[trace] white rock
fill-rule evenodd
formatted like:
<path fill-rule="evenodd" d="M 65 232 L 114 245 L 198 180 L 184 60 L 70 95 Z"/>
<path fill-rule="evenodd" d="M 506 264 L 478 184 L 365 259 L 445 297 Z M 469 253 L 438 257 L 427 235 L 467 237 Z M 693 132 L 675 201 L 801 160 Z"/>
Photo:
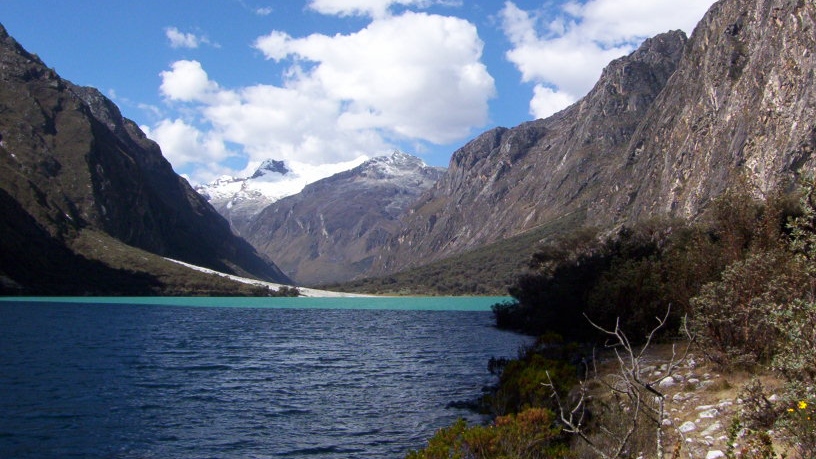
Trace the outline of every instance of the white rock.
<path fill-rule="evenodd" d="M 729 400 L 724 400 L 717 405 L 717 407 L 722 409 L 727 408 L 733 406 L 733 402 Z"/>
<path fill-rule="evenodd" d="M 703 405 L 696 407 L 695 410 L 700 411 L 706 411 L 711 409 L 715 407 L 715 405 Z"/>
<path fill-rule="evenodd" d="M 696 430 L 697 427 L 695 423 L 690 421 L 687 421 L 680 426 L 678 430 L 682 433 L 687 433 Z"/>
<path fill-rule="evenodd" d="M 722 451 L 718 450 L 712 450 L 707 453 L 706 458 L 707 459 L 717 459 L 726 457 L 724 453 Z"/>
<path fill-rule="evenodd" d="M 672 425 L 672 421 L 669 419 L 663 419 L 662 423 L 661 421 L 662 426 L 667 427 Z"/>
<path fill-rule="evenodd" d="M 719 411 L 715 408 L 713 408 L 708 410 L 700 412 L 699 414 L 699 418 L 702 419 L 711 419 L 716 417 L 719 415 Z"/>
<path fill-rule="evenodd" d="M 710 426 L 701 433 L 702 436 L 706 437 L 711 436 L 716 433 L 722 430 L 722 424 L 718 421 L 716 421 Z"/>
<path fill-rule="evenodd" d="M 675 386 L 676 383 L 674 379 L 670 377 L 666 377 L 660 381 L 659 386 L 661 388 L 669 388 Z"/>

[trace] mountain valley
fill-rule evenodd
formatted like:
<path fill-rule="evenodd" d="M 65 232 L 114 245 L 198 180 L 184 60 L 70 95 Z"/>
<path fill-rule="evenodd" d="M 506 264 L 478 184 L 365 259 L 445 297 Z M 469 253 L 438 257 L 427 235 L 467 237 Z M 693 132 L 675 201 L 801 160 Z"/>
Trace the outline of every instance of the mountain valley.
<path fill-rule="evenodd" d="M 3 253 L 0 277 L 3 287 L 16 292 L 45 292 L 79 273 L 99 270 L 108 285 L 127 284 L 128 275 L 147 292 L 181 291 L 175 288 L 162 289 L 153 262 L 138 267 L 142 252 L 179 260 L 220 271 L 284 283 L 333 284 L 370 277 L 397 280 L 399 273 L 431 266 L 458 266 L 464 291 L 481 292 L 477 286 L 497 277 L 484 255 L 510 240 L 534 246 L 551 235 L 548 227 L 566 231 L 585 225 L 609 230 L 655 217 L 702 219 L 709 205 L 732 184 L 744 181 L 759 198 L 780 187 L 790 191 L 798 178 L 816 171 L 816 14 L 812 2 L 773 0 L 723 0 L 713 5 L 690 36 L 675 30 L 648 39 L 636 51 L 609 64 L 592 90 L 576 103 L 549 118 L 488 130 L 454 152 L 447 169 L 430 167 L 405 152 L 376 158 L 349 170 L 310 184 L 294 195 L 284 185 L 294 174 L 284 162 L 268 160 L 250 178 L 224 178 L 195 190 L 174 172 L 160 150 L 99 91 L 67 83 L 0 29 L 0 154 Z M 518 260 L 501 268 L 511 277 L 523 270 L 531 248 L 506 251 Z M 93 249 L 90 240 L 106 240 L 129 253 L 126 262 L 112 260 L 112 251 Z M 92 293 L 101 282 L 89 280 L 80 291 Z M 395 280 L 393 291 L 407 290 Z M 557 222 L 570 221 L 567 230 Z"/>

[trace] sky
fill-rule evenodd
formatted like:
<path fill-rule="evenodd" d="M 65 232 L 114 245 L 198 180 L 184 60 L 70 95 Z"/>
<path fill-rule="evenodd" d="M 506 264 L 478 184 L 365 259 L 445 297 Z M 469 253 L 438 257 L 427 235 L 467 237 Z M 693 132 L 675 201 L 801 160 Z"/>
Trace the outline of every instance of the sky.
<path fill-rule="evenodd" d="M 116 103 L 125 117 L 133 119 L 159 146 L 176 171 L 194 184 L 205 183 L 223 175 L 249 176 L 264 159 L 284 160 L 292 167 L 327 175 L 398 149 L 417 156 L 430 165 L 447 166 L 453 152 L 484 131 L 499 126 L 510 127 L 555 113 L 586 95 L 610 61 L 634 51 L 645 38 L 679 28 L 690 34 L 714 0 L 231 0 L 0 0 L 0 21 L 14 38 L 65 78 L 77 84 L 96 87 Z"/>

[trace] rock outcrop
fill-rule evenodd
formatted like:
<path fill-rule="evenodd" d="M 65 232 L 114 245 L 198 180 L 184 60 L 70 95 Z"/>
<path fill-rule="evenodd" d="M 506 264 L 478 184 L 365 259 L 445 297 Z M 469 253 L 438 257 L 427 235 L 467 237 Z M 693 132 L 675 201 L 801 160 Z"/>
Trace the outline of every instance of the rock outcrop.
<path fill-rule="evenodd" d="M 670 214 L 693 218 L 736 177 L 744 175 L 759 196 L 791 180 L 802 171 L 813 173 L 816 142 L 816 6 L 812 1 L 769 0 L 725 0 L 716 3 L 695 29 L 678 68 L 632 138 L 623 154 L 626 160 L 613 176 L 621 191 L 602 200 L 593 209 L 607 220 L 611 217 L 635 218 L 655 214 Z"/>

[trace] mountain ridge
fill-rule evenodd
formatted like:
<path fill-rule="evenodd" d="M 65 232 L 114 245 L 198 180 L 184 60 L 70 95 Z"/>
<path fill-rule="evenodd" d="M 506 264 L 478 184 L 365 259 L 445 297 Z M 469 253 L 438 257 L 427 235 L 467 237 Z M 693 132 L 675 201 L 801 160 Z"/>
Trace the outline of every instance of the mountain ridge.
<path fill-rule="evenodd" d="M 285 283 L 289 280 L 271 261 L 261 256 L 246 242 L 233 235 L 226 221 L 174 171 L 156 143 L 148 139 L 135 123 L 122 117 L 119 109 L 96 89 L 81 87 L 61 78 L 35 55 L 29 53 L 0 26 L 0 185 L 5 196 L 17 202 L 19 210 L 29 215 L 50 241 L 73 253 L 70 243 L 85 231 L 101 231 L 132 247 L 221 271 Z M 13 283 L 15 264 L 24 264 L 25 260 L 5 259 L 0 271 Z M 15 233 L 14 223 L 3 219 L 1 229 L 5 235 Z M 80 263 L 89 257 L 82 253 L 66 254 L 64 258 Z M 58 273 L 60 266 L 49 266 L 44 274 Z M 3 247 L 4 251 L 22 255 L 17 248 Z"/>
<path fill-rule="evenodd" d="M 241 231 L 256 248 L 263 253 L 274 254 L 281 269 L 297 281 L 308 285 L 323 284 L 351 280 L 367 270 L 382 245 L 399 227 L 399 217 L 418 195 L 438 180 L 442 173 L 442 168 L 428 166 L 418 158 L 396 150 L 389 156 L 375 157 L 354 168 L 307 185 L 301 192 L 272 203 L 251 220 Z"/>
<path fill-rule="evenodd" d="M 519 234 L 558 218 L 562 215 L 582 209 L 602 191 L 593 182 L 609 172 L 610 152 L 626 143 L 648 107 L 675 69 L 687 39 L 682 31 L 672 31 L 647 40 L 634 53 L 609 63 L 599 81 L 586 97 L 551 117 L 527 122 L 513 128 L 498 127 L 484 133 L 453 153 L 447 174 L 412 207 L 405 218 L 403 231 L 391 241 L 370 273 L 377 275 L 392 272 L 442 258 Z"/>
<path fill-rule="evenodd" d="M 522 233 L 572 211 L 587 211 L 584 224 L 608 229 L 654 217 L 703 218 L 708 205 L 735 181 L 746 180 L 758 198 L 779 186 L 790 186 L 800 173 L 813 170 L 816 144 L 816 79 L 816 31 L 814 2 L 779 0 L 722 0 L 713 5 L 688 39 L 679 31 L 665 33 L 645 41 L 638 50 L 609 64 L 592 90 L 578 102 L 546 119 L 531 121 L 512 128 L 496 128 L 477 137 L 453 154 L 447 174 L 408 211 L 402 232 L 392 239 L 368 275 L 384 275 L 461 253 L 474 247 Z"/>

